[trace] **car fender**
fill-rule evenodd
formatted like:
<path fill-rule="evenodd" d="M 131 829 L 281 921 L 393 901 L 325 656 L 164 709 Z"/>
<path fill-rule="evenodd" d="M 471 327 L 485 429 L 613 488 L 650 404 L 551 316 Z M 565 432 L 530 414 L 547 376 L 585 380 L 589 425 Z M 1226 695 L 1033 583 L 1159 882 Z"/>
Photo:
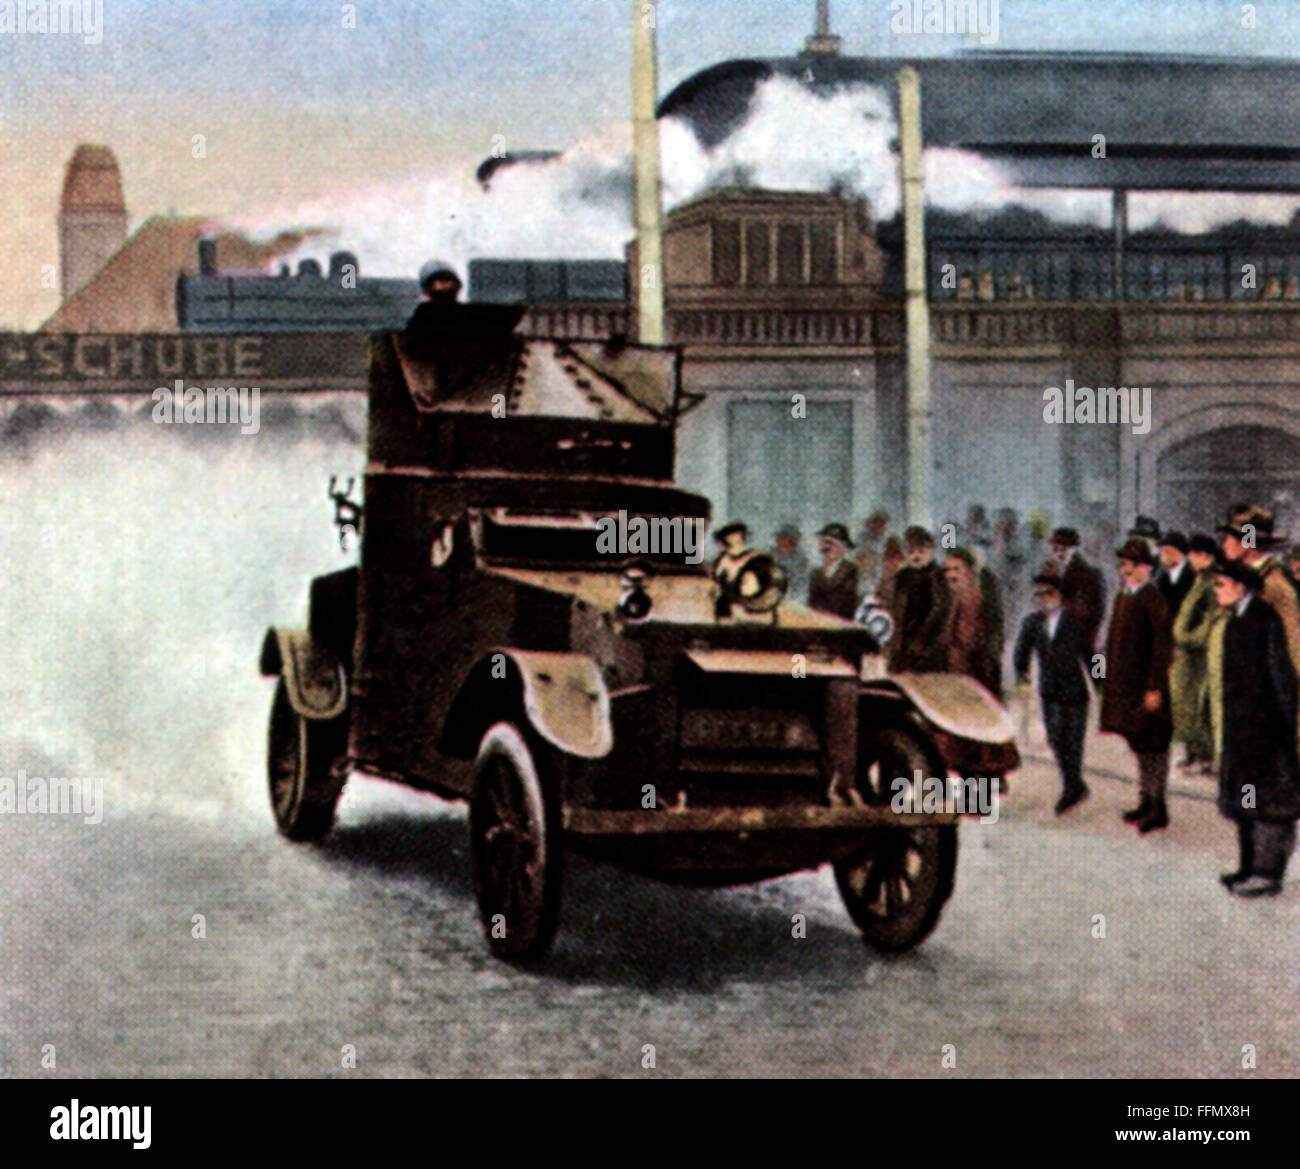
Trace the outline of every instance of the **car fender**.
<path fill-rule="evenodd" d="M 614 747 L 609 693 L 598 665 L 590 658 L 581 654 L 503 649 L 490 650 L 471 670 L 446 719 L 439 749 L 453 757 L 469 758 L 475 753 L 483 729 L 504 717 L 523 717 L 539 737 L 564 752 L 583 759 L 603 759 Z"/>
<path fill-rule="evenodd" d="M 1011 716 L 995 696 L 973 679 L 962 675 L 939 673 L 897 673 L 864 686 L 862 694 L 898 693 L 928 723 L 937 729 L 963 739 L 992 744 L 1005 744 L 1013 741 L 1015 729 Z"/>
<path fill-rule="evenodd" d="M 290 703 L 295 712 L 304 718 L 314 721 L 330 720 L 342 714 L 347 705 L 347 681 L 344 667 L 337 657 L 304 629 L 271 628 L 267 632 L 262 646 L 260 667 L 263 677 L 280 677 L 284 679 Z"/>

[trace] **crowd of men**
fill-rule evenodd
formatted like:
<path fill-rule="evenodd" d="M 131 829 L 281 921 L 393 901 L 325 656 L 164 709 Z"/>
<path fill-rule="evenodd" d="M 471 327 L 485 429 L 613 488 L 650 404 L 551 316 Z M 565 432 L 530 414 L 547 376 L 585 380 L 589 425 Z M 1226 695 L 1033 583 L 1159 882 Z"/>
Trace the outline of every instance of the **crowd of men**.
<path fill-rule="evenodd" d="M 1026 688 L 1035 669 L 1044 728 L 1062 779 L 1056 813 L 1062 816 L 1090 794 L 1082 770 L 1091 696 L 1100 698 L 1100 730 L 1122 736 L 1135 759 L 1140 799 L 1122 818 L 1144 835 L 1169 825 L 1167 789 L 1173 743 L 1183 745 L 1178 766 L 1193 774 L 1218 775 L 1218 810 L 1238 826 L 1239 866 L 1220 878 L 1230 891 L 1246 898 L 1279 892 L 1300 820 L 1300 724 L 1297 720 L 1297 678 L 1300 672 L 1300 546 L 1284 557 L 1270 511 L 1245 503 L 1233 506 L 1214 534 L 1162 531 L 1156 520 L 1140 516 L 1115 554 L 1121 585 L 1108 610 L 1103 574 L 1081 554 L 1079 532 L 1063 526 L 1046 533 L 1043 564 L 1032 575 L 1032 611 L 1020 622 L 1010 661 L 1019 687 Z M 889 516 L 876 512 L 855 542 L 843 523 L 830 523 L 818 533 L 819 565 L 809 566 L 793 528 L 778 531 L 772 555 L 787 573 L 791 594 L 815 608 L 853 621 L 866 596 L 889 611 L 894 629 L 886 648 L 890 672 L 950 672 L 971 677 L 1001 699 L 1007 594 L 1017 586 L 992 568 L 980 532 L 984 509 L 974 508 L 962 532 L 968 544 L 947 549 L 940 564 L 933 533 L 909 526 L 899 539 L 886 534 Z M 946 737 L 941 744 L 951 770 L 1004 777 L 1021 762 L 1013 745 L 995 748 Z"/>

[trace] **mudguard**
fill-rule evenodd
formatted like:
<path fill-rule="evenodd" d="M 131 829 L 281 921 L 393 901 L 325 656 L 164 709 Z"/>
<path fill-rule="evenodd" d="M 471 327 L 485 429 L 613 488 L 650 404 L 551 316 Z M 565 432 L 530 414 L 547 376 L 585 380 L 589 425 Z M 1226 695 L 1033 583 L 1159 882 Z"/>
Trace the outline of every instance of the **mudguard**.
<path fill-rule="evenodd" d="M 537 735 L 565 753 L 585 759 L 598 759 L 608 755 L 614 745 L 608 690 L 597 664 L 585 655 L 495 648 L 476 664 L 447 716 L 441 747 L 446 753 L 467 758 L 477 750 L 480 733 L 493 722 L 516 713 L 509 709 L 513 701 L 521 700 L 524 716 Z M 514 685 L 512 691 L 503 692 L 501 687 Z"/>
<path fill-rule="evenodd" d="M 268 630 L 261 650 L 261 672 L 264 677 L 283 676 L 291 706 L 297 714 L 309 720 L 322 721 L 332 719 L 343 713 L 347 704 L 347 683 L 344 668 L 336 656 L 312 637 L 308 630 L 273 628 Z"/>
<path fill-rule="evenodd" d="M 990 692 L 973 679 L 962 675 L 934 673 L 899 673 L 870 684 L 869 689 L 897 688 L 925 720 L 940 730 L 964 739 L 993 744 L 1005 744 L 1013 741 L 1015 728 L 1009 713 Z"/>

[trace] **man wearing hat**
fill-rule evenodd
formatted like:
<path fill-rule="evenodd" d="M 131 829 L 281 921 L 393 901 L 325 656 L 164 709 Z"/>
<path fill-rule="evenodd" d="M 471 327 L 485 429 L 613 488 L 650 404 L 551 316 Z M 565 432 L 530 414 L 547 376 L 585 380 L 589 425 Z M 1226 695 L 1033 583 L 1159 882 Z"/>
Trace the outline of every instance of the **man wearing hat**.
<path fill-rule="evenodd" d="M 798 528 L 793 525 L 784 525 L 774 535 L 773 558 L 785 573 L 789 595 L 796 598 L 806 597 L 810 581 L 811 567 L 808 559 L 800 547 L 801 534 Z"/>
<path fill-rule="evenodd" d="M 1223 638 L 1223 709 L 1220 729 L 1218 804 L 1221 814 L 1237 823 L 1240 858 L 1237 869 L 1220 878 L 1235 895 L 1246 897 L 1273 895 L 1279 890 L 1295 840 L 1295 820 L 1300 817 L 1300 776 L 1294 732 L 1297 718 L 1297 678 L 1287 651 L 1281 617 L 1259 598 L 1264 583 L 1261 575 L 1239 558 L 1219 565 L 1214 586 L 1216 600 L 1227 615 Z"/>
<path fill-rule="evenodd" d="M 890 518 L 889 513 L 882 509 L 875 509 L 865 521 L 857 537 L 857 548 L 854 559 L 858 566 L 860 583 L 864 591 L 871 592 L 877 584 L 880 575 L 882 547 L 887 535 Z"/>
<path fill-rule="evenodd" d="M 1157 540 L 1157 552 L 1161 567 L 1156 583 L 1165 600 L 1172 620 L 1176 620 L 1182 603 L 1192 586 L 1194 574 L 1187 562 L 1189 544 L 1185 534 L 1171 529 Z"/>
<path fill-rule="evenodd" d="M 714 540 L 722 548 L 713 565 L 712 574 L 715 581 L 721 585 L 726 585 L 735 580 L 748 560 L 756 554 L 756 550 L 749 547 L 749 530 L 745 524 L 733 521 L 714 532 Z"/>
<path fill-rule="evenodd" d="M 1214 627 L 1225 618 L 1213 595 L 1219 547 L 1211 536 L 1197 532 L 1188 541 L 1187 565 L 1194 578 L 1174 621 L 1173 630 L 1174 653 L 1170 682 L 1174 739 L 1185 744 L 1185 756 L 1181 765 L 1211 771 L 1214 752 L 1208 685 L 1208 663 L 1209 645 Z"/>
<path fill-rule="evenodd" d="M 919 525 L 906 528 L 903 540 L 905 563 L 896 576 L 893 597 L 894 634 L 888 667 L 891 672 L 946 672 L 948 653 L 942 637 L 948 614 L 949 594 L 944 574 L 934 560 L 935 542 L 929 531 Z"/>
<path fill-rule="evenodd" d="M 1062 790 L 1054 811 L 1060 816 L 1089 795 L 1089 789 L 1081 776 L 1089 699 L 1087 679 L 1091 668 L 1091 651 L 1075 618 L 1063 606 L 1060 577 L 1046 571 L 1034 577 L 1034 597 L 1037 611 L 1024 618 L 1013 653 L 1013 665 L 1019 683 L 1027 684 L 1032 659 L 1037 658 L 1040 703 L 1047 737 L 1061 776 Z"/>
<path fill-rule="evenodd" d="M 1135 519 L 1134 524 L 1127 534 L 1126 540 L 1139 539 L 1146 541 L 1155 552 L 1161 542 L 1161 532 L 1159 522 L 1152 517 L 1139 515 Z"/>
<path fill-rule="evenodd" d="M 1233 520 L 1219 529 L 1222 540 L 1222 555 L 1228 561 L 1239 561 L 1254 569 L 1262 579 L 1260 598 L 1276 611 L 1283 624 L 1289 654 L 1293 668 L 1300 674 L 1300 604 L 1294 583 L 1275 553 L 1285 543 L 1274 535 L 1274 516 L 1269 510 L 1252 506 L 1243 512 L 1239 512 Z"/>
<path fill-rule="evenodd" d="M 1102 697 L 1100 730 L 1123 735 L 1138 762 L 1140 802 L 1122 817 L 1143 833 L 1167 827 L 1166 785 L 1172 727 L 1168 678 L 1172 660 L 1172 624 L 1166 604 L 1152 580 L 1156 559 L 1147 541 L 1135 537 L 1116 550 L 1123 587 L 1116 597 L 1109 622 L 1105 655 L 1105 684 Z"/>
<path fill-rule="evenodd" d="M 1048 538 L 1048 547 L 1054 567 L 1053 572 L 1060 577 L 1060 581 L 1063 603 L 1079 626 L 1090 649 L 1094 647 L 1104 611 L 1105 591 L 1100 572 L 1086 561 L 1078 551 L 1080 541 L 1078 531 L 1072 528 L 1062 527 L 1054 530 Z"/>
<path fill-rule="evenodd" d="M 817 534 L 822 563 L 812 570 L 808 596 L 810 608 L 830 613 L 849 621 L 853 620 L 859 601 L 859 579 L 858 566 L 846 555 L 853 546 L 845 525 L 841 523 L 829 523 Z"/>

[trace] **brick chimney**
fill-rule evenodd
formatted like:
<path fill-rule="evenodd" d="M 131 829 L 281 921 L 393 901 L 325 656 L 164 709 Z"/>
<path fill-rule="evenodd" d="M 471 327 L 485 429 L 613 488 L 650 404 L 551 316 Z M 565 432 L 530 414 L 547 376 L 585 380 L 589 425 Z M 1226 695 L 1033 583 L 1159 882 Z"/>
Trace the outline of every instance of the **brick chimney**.
<path fill-rule="evenodd" d="M 66 302 L 88 284 L 126 241 L 127 218 L 118 163 L 111 149 L 103 145 L 80 144 L 66 167 L 58 222 L 59 232 L 62 300 Z"/>

